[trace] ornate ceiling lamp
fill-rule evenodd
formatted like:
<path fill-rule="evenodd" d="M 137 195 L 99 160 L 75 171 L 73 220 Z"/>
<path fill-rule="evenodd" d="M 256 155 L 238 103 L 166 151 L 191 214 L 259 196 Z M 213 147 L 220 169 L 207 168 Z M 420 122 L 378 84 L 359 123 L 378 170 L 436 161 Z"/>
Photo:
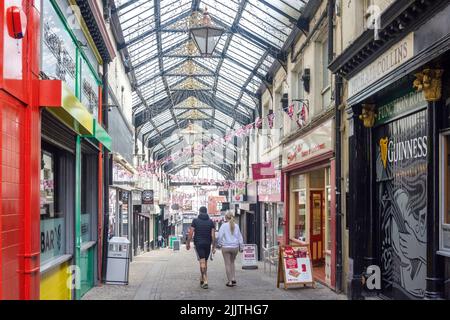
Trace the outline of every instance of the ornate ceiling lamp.
<path fill-rule="evenodd" d="M 211 18 L 205 7 L 202 19 L 198 19 L 198 13 L 193 13 L 191 21 L 191 26 L 189 30 L 191 38 L 193 39 L 199 51 L 202 56 L 212 56 L 213 52 L 221 37 L 224 32 L 224 29 L 213 25 Z"/>

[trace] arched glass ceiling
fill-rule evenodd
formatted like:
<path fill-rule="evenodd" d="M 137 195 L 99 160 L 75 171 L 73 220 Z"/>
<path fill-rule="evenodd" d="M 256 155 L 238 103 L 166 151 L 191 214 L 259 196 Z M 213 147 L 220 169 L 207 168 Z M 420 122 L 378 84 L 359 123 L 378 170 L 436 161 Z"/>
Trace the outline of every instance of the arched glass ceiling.
<path fill-rule="evenodd" d="M 225 131 L 254 121 L 254 110 L 257 104 L 256 92 L 272 64 L 281 57 L 281 51 L 296 24 L 307 1 L 298 0 L 115 0 L 113 11 L 113 22 L 123 35 L 119 42 L 119 49 L 124 50 L 127 57 L 128 71 L 133 81 L 133 116 L 134 123 L 151 148 L 158 146 L 162 153 L 170 151 L 164 142 L 173 132 L 173 127 L 182 128 L 187 126 L 190 118 L 195 117 L 208 127 Z M 189 35 L 187 21 L 194 11 L 202 11 L 207 7 L 215 25 L 223 27 L 225 31 L 211 58 L 201 57 L 192 45 Z M 198 112 L 194 113 L 182 107 L 193 96 L 199 101 L 198 105 L 209 106 L 212 111 L 206 111 L 198 107 Z"/>

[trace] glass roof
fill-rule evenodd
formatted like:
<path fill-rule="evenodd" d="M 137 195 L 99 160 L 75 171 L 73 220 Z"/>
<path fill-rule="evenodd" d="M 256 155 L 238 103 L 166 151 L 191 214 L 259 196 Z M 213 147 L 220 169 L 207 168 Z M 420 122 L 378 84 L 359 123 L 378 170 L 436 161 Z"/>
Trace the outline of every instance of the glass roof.
<path fill-rule="evenodd" d="M 301 0 L 115 0 L 115 9 L 113 13 L 117 15 L 123 35 L 124 43 L 120 46 L 125 48 L 135 90 L 132 101 L 135 126 L 139 128 L 141 133 L 150 137 L 161 136 L 161 142 L 167 138 L 164 133 L 172 133 L 171 126 L 187 125 L 185 119 L 198 117 L 223 131 L 239 127 L 253 121 L 253 111 L 257 105 L 254 95 L 293 29 L 307 1 Z M 189 35 L 189 19 L 195 11 L 203 12 L 206 7 L 214 25 L 223 28 L 224 32 L 217 45 L 212 57 L 201 57 Z M 191 96 L 197 99 L 196 105 L 188 102 Z M 158 146 L 162 150 L 168 149 Z"/>

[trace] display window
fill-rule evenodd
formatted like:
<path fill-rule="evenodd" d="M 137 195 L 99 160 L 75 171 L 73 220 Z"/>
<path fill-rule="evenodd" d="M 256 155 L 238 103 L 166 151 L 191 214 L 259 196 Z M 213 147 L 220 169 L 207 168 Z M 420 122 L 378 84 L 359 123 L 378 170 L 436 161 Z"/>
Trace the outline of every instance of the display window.
<path fill-rule="evenodd" d="M 81 56 L 81 71 L 80 69 L 81 77 L 81 88 L 80 92 L 82 104 L 87 107 L 90 112 L 97 121 L 98 119 L 99 89 L 98 91 L 99 83 L 87 62 L 88 61 Z"/>
<path fill-rule="evenodd" d="M 58 79 L 64 81 L 71 91 L 75 93 L 76 91 L 76 60 L 77 58 L 76 47 L 69 33 L 67 32 L 64 24 L 50 1 L 43 1 L 42 40 L 42 53 L 41 70 L 46 77 L 52 79 Z"/>
<path fill-rule="evenodd" d="M 98 189 L 97 178 L 98 174 L 97 165 L 97 158 L 95 155 L 87 154 L 83 154 L 82 159 L 81 182 L 82 189 L 81 196 L 81 237 L 83 242 L 95 241 L 95 224 L 98 208 L 97 199 Z"/>
<path fill-rule="evenodd" d="M 40 191 L 40 217 L 41 265 L 46 263 L 66 253 L 66 216 L 60 200 L 64 183 L 60 178 L 59 169 L 60 171 L 60 157 L 58 152 L 54 150 L 43 150 L 41 156 Z"/>
<path fill-rule="evenodd" d="M 441 198 L 441 208 L 440 231 L 440 250 L 450 255 L 450 133 L 441 136 L 441 190 L 440 194 Z"/>

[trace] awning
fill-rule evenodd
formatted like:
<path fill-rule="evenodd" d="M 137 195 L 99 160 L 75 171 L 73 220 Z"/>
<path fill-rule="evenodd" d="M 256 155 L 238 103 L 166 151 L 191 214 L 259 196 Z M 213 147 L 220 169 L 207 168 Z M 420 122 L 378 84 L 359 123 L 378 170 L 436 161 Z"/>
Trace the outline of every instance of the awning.
<path fill-rule="evenodd" d="M 94 119 L 94 134 L 93 138 L 97 140 L 99 142 L 107 149 L 111 152 L 112 150 L 112 139 L 109 135 L 99 123 Z"/>
<path fill-rule="evenodd" d="M 94 135 L 94 118 L 87 108 L 85 108 L 75 95 L 71 91 L 61 80 L 40 80 L 40 97 L 39 95 L 40 106 L 49 108 L 49 111 L 61 121 L 67 125 L 80 135 Z"/>
<path fill-rule="evenodd" d="M 41 107 L 45 107 L 57 118 L 73 130 L 79 135 L 89 138 L 94 139 L 98 142 L 102 143 L 104 147 L 111 151 L 112 151 L 112 139 L 84 105 L 83 105 L 62 80 L 40 80 L 39 102 Z"/>

